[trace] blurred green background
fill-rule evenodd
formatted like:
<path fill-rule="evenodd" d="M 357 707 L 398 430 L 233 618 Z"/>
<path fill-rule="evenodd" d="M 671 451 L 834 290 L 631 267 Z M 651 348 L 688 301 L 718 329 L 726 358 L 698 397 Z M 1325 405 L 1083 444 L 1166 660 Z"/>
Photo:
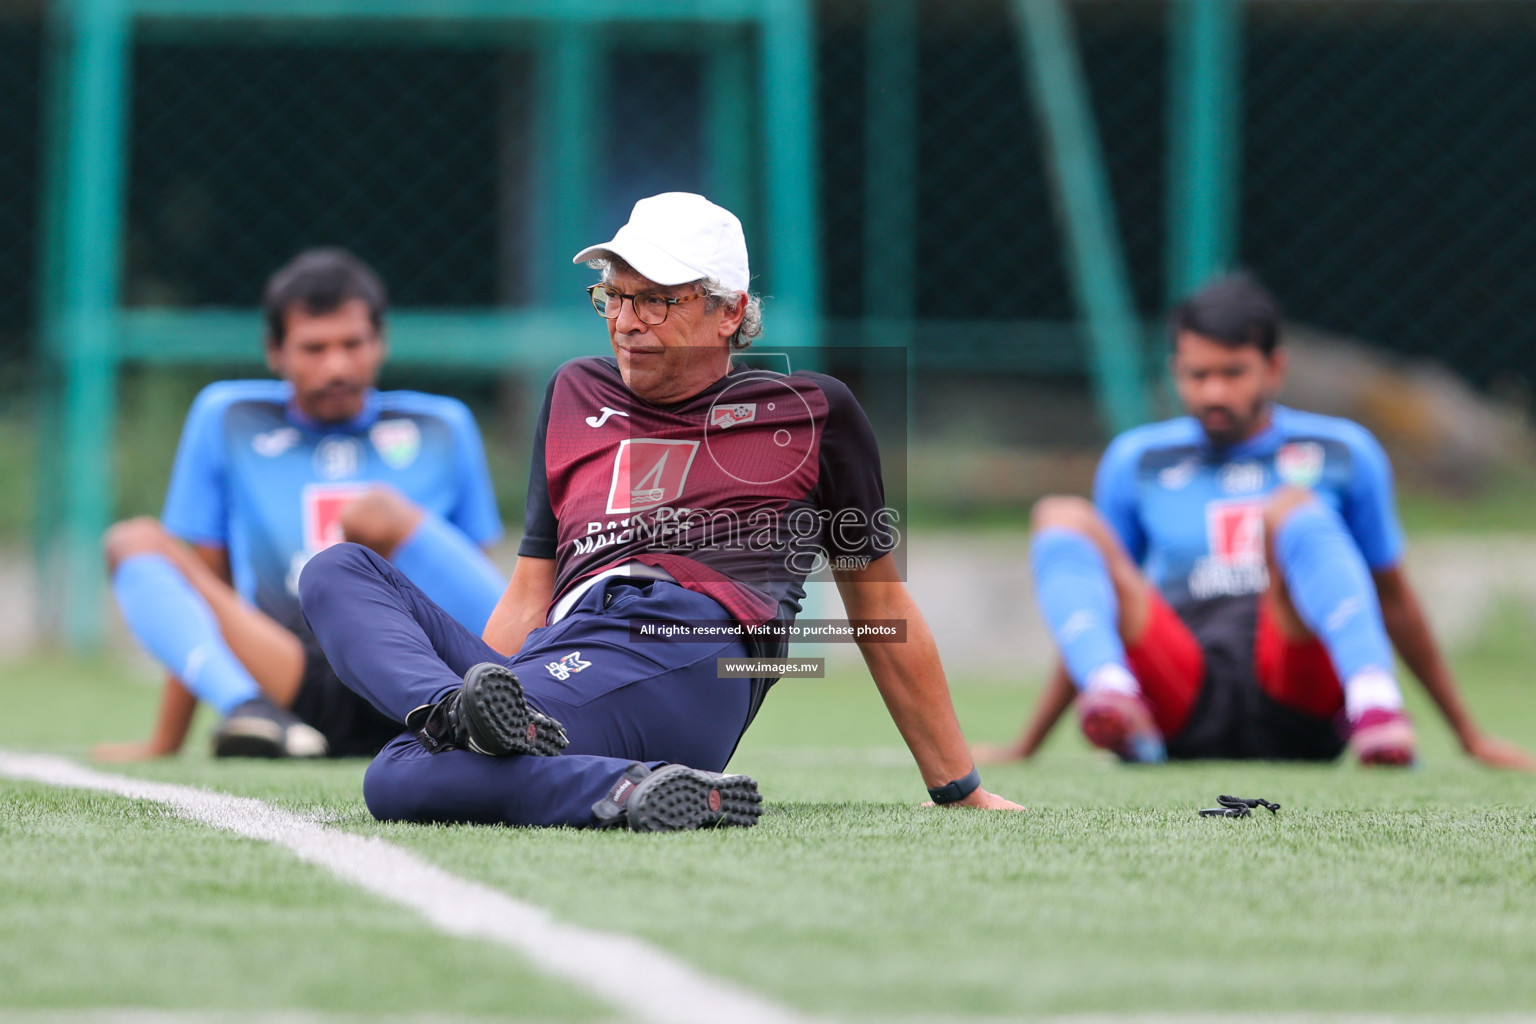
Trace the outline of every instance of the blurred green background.
<path fill-rule="evenodd" d="M 1536 3 L 1474 0 L 733 0 L 717 3 L 506 0 L 323 0 L 0 0 L 0 524 L 0 548 L 40 554 L 40 630 L 80 644 L 101 635 L 94 532 L 112 517 L 158 510 L 182 415 L 199 385 L 220 376 L 261 374 L 256 304 L 264 277 L 302 246 L 344 244 L 381 270 L 397 310 L 398 357 L 384 383 L 450 392 L 471 403 L 485 432 L 506 519 L 519 522 L 533 397 L 550 365 L 602 342 L 567 254 L 612 232 L 637 197 L 671 188 L 706 192 L 742 214 L 768 312 L 763 344 L 905 345 L 910 356 L 908 503 L 918 526 L 1017 529 L 1033 495 L 1084 486 L 1109 430 L 1167 411 L 1158 317 L 1170 299 L 1227 264 L 1251 266 L 1280 296 L 1313 372 L 1295 402 L 1362 418 L 1386 440 L 1404 478 L 1409 526 L 1526 528 L 1533 487 L 1528 398 L 1536 372 L 1536 118 Z"/>

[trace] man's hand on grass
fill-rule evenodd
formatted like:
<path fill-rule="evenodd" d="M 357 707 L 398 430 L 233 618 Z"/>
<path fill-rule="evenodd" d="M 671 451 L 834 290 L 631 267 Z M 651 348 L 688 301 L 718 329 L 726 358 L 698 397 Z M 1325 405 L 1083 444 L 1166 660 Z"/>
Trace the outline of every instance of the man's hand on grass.
<path fill-rule="evenodd" d="M 949 807 L 967 807 L 988 810 L 1024 811 L 1026 808 L 1005 798 L 991 793 L 982 788 L 978 788 L 962 799 L 944 806 Z M 921 805 L 927 807 L 935 806 L 931 800 Z"/>
<path fill-rule="evenodd" d="M 147 740 L 98 744 L 91 749 L 90 755 L 94 760 L 106 762 L 130 762 L 151 760 L 172 755 L 175 751 L 163 750 Z"/>
<path fill-rule="evenodd" d="M 1013 763 L 1026 759 L 1027 755 L 1021 752 L 1016 744 L 976 744 L 971 747 L 971 751 L 976 764 L 1004 764 Z"/>
<path fill-rule="evenodd" d="M 1465 745 L 1465 752 L 1475 760 L 1491 767 L 1529 771 L 1536 771 L 1536 758 L 1512 743 L 1495 737 L 1479 734 L 1470 739 Z"/>

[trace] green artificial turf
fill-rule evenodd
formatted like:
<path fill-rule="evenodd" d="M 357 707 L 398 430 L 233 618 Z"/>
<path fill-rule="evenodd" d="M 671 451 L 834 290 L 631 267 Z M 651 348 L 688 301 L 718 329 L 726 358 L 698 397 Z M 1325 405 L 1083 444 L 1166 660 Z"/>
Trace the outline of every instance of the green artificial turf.
<path fill-rule="evenodd" d="M 850 676 L 780 684 L 732 764 L 760 779 L 769 807 L 758 829 L 656 836 L 552 830 L 384 825 L 370 820 L 358 793 L 363 764 L 215 764 L 200 752 L 121 771 L 262 798 L 353 832 L 380 836 L 582 926 L 632 933 L 795 1009 L 847 1019 L 990 1019 L 1065 1014 L 1201 1014 L 1364 1013 L 1423 1020 L 1527 1012 L 1536 1006 L 1536 777 L 1485 770 L 1466 761 L 1417 696 L 1424 764 L 1411 772 L 1225 763 L 1130 769 L 1109 763 L 1064 727 L 1032 764 L 985 769 L 987 787 L 1028 804 L 1023 816 L 921 808 L 922 786 L 869 682 Z M 161 809 L 116 798 L 0 781 L 0 1008 L 153 1007 L 589 1018 L 614 1013 L 533 974 L 505 949 L 438 936 L 408 913 L 349 888 L 281 851 L 176 819 Z M 112 663 L 36 661 L 0 669 L 0 748 L 52 750 L 82 758 L 91 740 L 132 737 L 147 728 L 155 690 L 143 671 Z M 1536 749 L 1536 712 L 1527 681 L 1536 645 L 1527 610 L 1507 609 L 1455 660 L 1475 711 L 1501 735 Z M 1034 694 L 1017 680 L 955 680 L 956 703 L 973 740 L 1002 740 L 1014 733 Z M 1220 793 L 1269 797 L 1283 809 L 1239 820 L 1198 818 Z"/>
<path fill-rule="evenodd" d="M 97 793 L 0 780 L 0 1007 L 303 1010 L 342 1013 L 435 1013 L 443 1010 L 445 988 L 453 1012 L 501 1015 L 515 995 L 517 1006 L 542 1019 L 581 1021 L 607 1016 L 606 1008 L 535 972 L 492 945 L 432 934 L 413 914 L 357 890 L 281 850 L 180 819 L 160 806 Z"/>

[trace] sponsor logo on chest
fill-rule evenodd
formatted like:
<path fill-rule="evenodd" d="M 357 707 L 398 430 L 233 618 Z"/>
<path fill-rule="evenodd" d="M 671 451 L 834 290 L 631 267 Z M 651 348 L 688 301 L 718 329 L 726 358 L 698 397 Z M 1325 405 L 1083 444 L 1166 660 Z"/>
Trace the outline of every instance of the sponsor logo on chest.
<path fill-rule="evenodd" d="M 1245 564 L 1264 560 L 1263 502 L 1258 501 L 1211 502 L 1206 509 L 1208 546 L 1212 557 L 1222 564 Z"/>
<path fill-rule="evenodd" d="M 646 438 L 626 438 L 620 442 L 615 458 L 606 510 L 608 514 L 624 514 L 643 511 L 673 503 L 682 498 L 691 467 L 700 445 L 699 441 Z"/>
<path fill-rule="evenodd" d="M 308 484 L 301 491 L 304 550 L 312 554 L 344 540 L 340 512 L 351 501 L 366 491 L 370 485 L 365 483 L 335 484 Z"/>
<path fill-rule="evenodd" d="M 1260 593 L 1268 587 L 1268 579 L 1264 546 L 1264 502 L 1260 500 L 1211 501 L 1206 507 L 1206 537 L 1209 554 L 1198 559 L 1188 578 L 1190 593 L 1196 600 Z"/>

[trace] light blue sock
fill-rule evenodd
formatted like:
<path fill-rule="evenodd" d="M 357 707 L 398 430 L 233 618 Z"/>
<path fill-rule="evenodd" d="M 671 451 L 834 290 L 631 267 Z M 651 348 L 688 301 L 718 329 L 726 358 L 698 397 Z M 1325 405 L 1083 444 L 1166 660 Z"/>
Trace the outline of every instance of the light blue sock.
<path fill-rule="evenodd" d="M 241 703 L 261 694 L 258 684 L 225 644 L 210 606 L 165 556 L 151 553 L 133 556 L 120 563 L 113 577 L 113 592 L 128 627 L 140 644 L 183 682 L 189 691 L 225 715 Z"/>
<path fill-rule="evenodd" d="M 1068 671 L 1078 688 L 1082 689 L 1093 674 L 1106 665 L 1114 665 L 1128 673 L 1125 649 L 1118 630 L 1118 602 L 1104 559 L 1092 542 L 1080 533 L 1060 528 L 1050 528 L 1037 532 L 1031 540 L 1031 560 L 1038 603 Z"/>
<path fill-rule="evenodd" d="M 478 636 L 505 589 L 506 581 L 484 553 L 459 530 L 439 517 L 428 514 L 414 533 L 395 548 L 389 560 L 435 603 Z"/>
<path fill-rule="evenodd" d="M 1297 509 L 1282 524 L 1275 539 L 1276 554 L 1293 603 L 1302 620 L 1326 648 L 1349 699 L 1361 696 L 1350 692 L 1354 681 L 1391 679 L 1394 671 L 1392 648 L 1385 629 L 1375 586 L 1362 556 L 1338 515 L 1316 500 Z M 1401 704 L 1393 683 L 1393 692 L 1368 701 L 1374 704 Z"/>

